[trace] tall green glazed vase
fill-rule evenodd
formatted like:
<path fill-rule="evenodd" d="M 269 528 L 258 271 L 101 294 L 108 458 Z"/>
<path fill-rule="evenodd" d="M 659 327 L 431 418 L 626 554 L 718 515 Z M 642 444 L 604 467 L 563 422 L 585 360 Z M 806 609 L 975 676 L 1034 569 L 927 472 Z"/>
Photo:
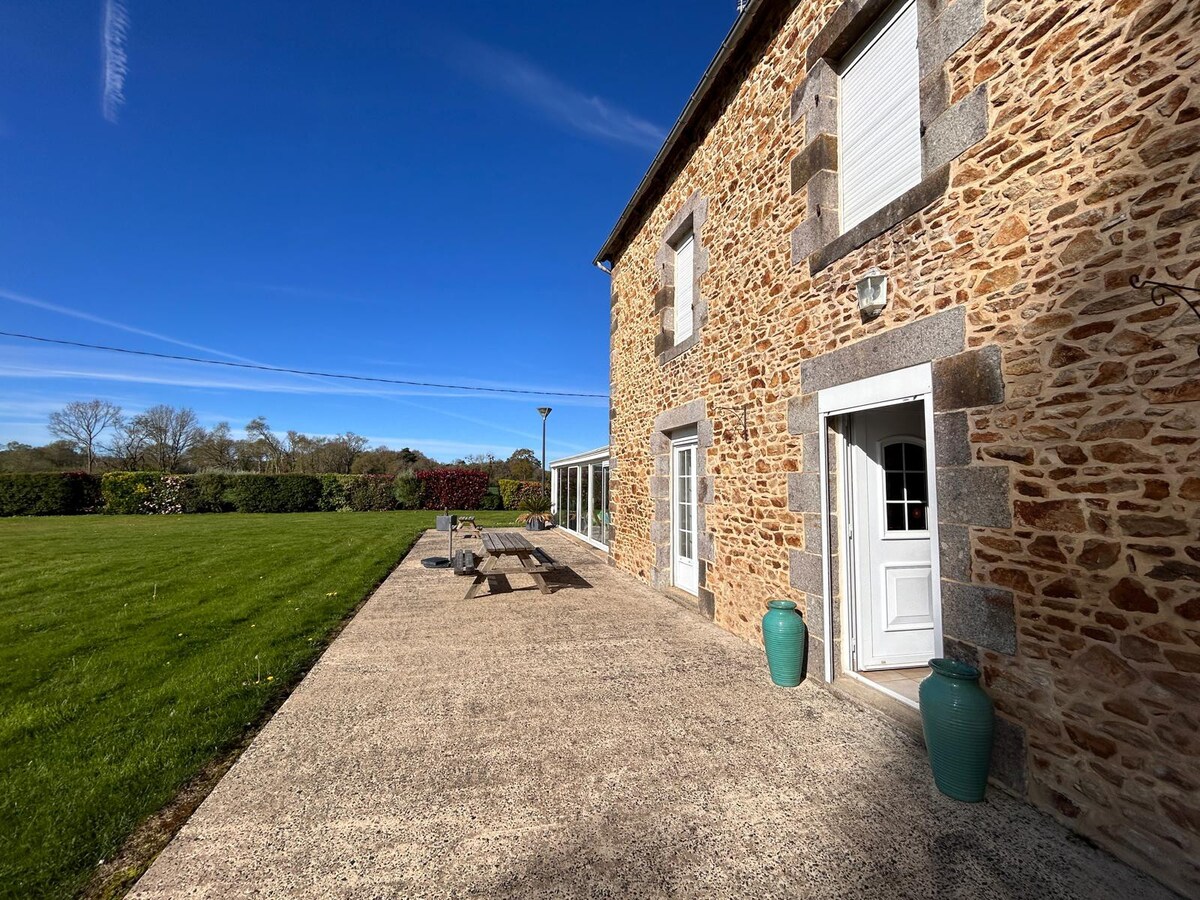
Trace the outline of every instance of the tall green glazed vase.
<path fill-rule="evenodd" d="M 762 630 L 769 668 L 772 680 L 777 685 L 785 687 L 796 687 L 806 678 L 807 658 L 807 627 L 793 601 L 773 600 L 768 602 L 768 610 L 762 621 Z"/>
<path fill-rule="evenodd" d="M 978 669 L 951 659 L 930 659 L 931 674 L 920 683 L 919 699 L 924 735 L 935 783 L 941 792 L 960 801 L 979 802 L 984 799 L 991 757 L 994 722 L 993 703 L 979 684 L 980 673 Z"/>

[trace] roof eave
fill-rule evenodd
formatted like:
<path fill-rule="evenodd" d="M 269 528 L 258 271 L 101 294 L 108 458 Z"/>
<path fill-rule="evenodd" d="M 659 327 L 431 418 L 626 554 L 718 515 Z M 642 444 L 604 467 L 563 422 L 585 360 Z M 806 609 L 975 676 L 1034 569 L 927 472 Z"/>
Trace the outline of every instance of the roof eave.
<path fill-rule="evenodd" d="M 656 179 L 661 175 L 671 159 L 684 133 L 691 124 L 716 85 L 730 60 L 765 7 L 771 5 L 775 0 L 750 0 L 746 8 L 737 18 L 652 162 L 594 260 L 594 265 L 613 264 L 628 242 L 624 232 L 649 196 Z"/>

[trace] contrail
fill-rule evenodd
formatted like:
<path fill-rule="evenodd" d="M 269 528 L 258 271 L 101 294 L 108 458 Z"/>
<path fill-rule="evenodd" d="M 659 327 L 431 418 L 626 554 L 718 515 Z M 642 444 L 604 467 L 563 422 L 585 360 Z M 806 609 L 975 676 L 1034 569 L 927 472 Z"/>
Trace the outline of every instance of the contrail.
<path fill-rule="evenodd" d="M 104 61 L 104 79 L 102 109 L 104 118 L 111 123 L 117 123 L 119 109 L 125 102 L 124 87 L 127 70 L 126 44 L 129 25 L 129 16 L 124 0 L 106 0 L 104 8 L 102 34 L 102 41 Z"/>

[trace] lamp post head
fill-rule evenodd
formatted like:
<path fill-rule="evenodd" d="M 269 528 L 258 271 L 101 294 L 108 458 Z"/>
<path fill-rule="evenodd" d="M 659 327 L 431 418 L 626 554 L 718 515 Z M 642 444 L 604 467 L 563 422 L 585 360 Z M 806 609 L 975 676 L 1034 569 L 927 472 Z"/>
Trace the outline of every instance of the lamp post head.
<path fill-rule="evenodd" d="M 544 421 L 552 411 L 552 409 L 548 407 L 539 407 L 538 411 L 543 419 Z"/>

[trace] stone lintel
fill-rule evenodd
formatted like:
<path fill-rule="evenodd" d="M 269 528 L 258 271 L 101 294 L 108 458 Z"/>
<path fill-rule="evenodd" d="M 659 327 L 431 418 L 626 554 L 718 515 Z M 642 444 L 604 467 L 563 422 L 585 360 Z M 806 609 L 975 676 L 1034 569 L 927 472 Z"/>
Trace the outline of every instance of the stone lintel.
<path fill-rule="evenodd" d="M 903 326 L 891 328 L 878 334 L 838 349 L 804 361 L 801 365 L 801 382 L 808 393 L 961 353 L 965 344 L 965 307 L 959 306 L 923 317 Z"/>
<path fill-rule="evenodd" d="M 702 419 L 706 418 L 706 402 L 704 398 L 697 398 L 683 405 L 664 411 L 655 417 L 653 428 L 654 432 L 669 432 L 690 425 L 697 425 Z"/>
<path fill-rule="evenodd" d="M 818 62 L 825 60 L 836 60 L 843 56 L 891 4 L 892 0 L 844 0 L 833 12 L 826 23 L 806 48 L 806 61 L 810 72 Z"/>

